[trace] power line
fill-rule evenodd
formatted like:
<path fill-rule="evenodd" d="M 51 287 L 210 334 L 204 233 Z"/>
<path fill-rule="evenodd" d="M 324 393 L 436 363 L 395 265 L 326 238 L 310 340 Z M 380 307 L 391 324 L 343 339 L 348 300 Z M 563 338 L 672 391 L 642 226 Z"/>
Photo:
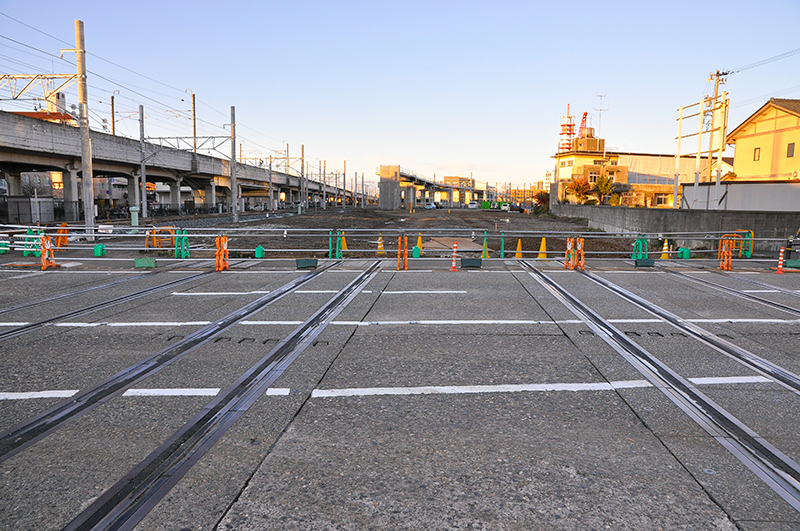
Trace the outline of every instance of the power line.
<path fill-rule="evenodd" d="M 163 97 L 170 98 L 171 96 L 133 85 L 140 90 L 135 90 L 127 85 L 109 78 L 91 70 L 87 70 L 88 73 L 111 84 L 134 94 L 166 110 L 175 112 L 188 118 L 187 114 L 139 91 L 147 91 Z M 140 73 L 95 54 L 88 52 L 86 54 L 91 56 L 123 70 L 173 90 L 183 93 L 186 92 L 168 84 Z M 75 64 L 66 59 L 9 37 L 0 35 L 4 39 L 35 51 L 49 58 L 57 59 L 71 66 L 75 66 Z M 1 15 L 28 28 L 68 46 L 73 44 L 34 27 L 4 13 L 0 11 Z M 262 145 L 254 140 L 241 136 L 240 140 L 274 153 L 276 150 Z M 242 123 L 236 123 L 241 128 L 248 129 L 273 141 L 282 142 Z M 198 122 L 211 126 L 215 129 L 225 131 L 225 127 L 198 118 Z M 205 103 L 201 102 L 205 106 L 223 116 L 227 117 L 226 114 Z M 165 129 L 171 129 L 160 122 L 160 126 Z M 90 86 L 94 89 L 103 90 L 99 87 Z M 25 50 L 17 50 L 23 52 Z"/>
<path fill-rule="evenodd" d="M 800 48 L 793 50 L 780 54 L 776 56 L 759 61 L 729 71 L 729 73 L 735 73 L 765 65 L 800 53 Z"/>

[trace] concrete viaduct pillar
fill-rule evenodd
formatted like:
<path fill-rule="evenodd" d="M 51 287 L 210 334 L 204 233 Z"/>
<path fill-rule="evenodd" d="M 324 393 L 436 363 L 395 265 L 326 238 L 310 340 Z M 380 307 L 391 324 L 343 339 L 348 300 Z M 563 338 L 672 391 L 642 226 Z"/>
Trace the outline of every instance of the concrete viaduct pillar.
<path fill-rule="evenodd" d="M 78 169 L 69 165 L 66 172 L 62 172 L 65 217 L 67 221 L 79 221 L 79 202 L 78 179 L 77 177 Z"/>
<path fill-rule="evenodd" d="M 204 205 L 207 207 L 212 207 L 216 206 L 216 189 L 215 182 L 212 180 L 209 185 L 205 186 L 205 190 Z"/>
<path fill-rule="evenodd" d="M 175 207 L 180 207 L 181 203 L 181 178 L 177 178 L 177 179 L 169 184 L 170 192 L 170 206 Z"/>

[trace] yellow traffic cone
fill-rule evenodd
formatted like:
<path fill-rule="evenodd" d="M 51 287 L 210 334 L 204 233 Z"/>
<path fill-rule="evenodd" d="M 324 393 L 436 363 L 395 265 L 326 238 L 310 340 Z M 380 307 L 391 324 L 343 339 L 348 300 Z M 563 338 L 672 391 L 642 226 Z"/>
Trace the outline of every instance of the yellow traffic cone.
<path fill-rule="evenodd" d="M 660 258 L 663 260 L 669 259 L 669 253 L 668 240 L 666 239 L 665 238 L 661 256 Z"/>
<path fill-rule="evenodd" d="M 424 254 L 423 248 L 423 244 L 421 236 L 421 233 L 418 233 L 418 238 L 417 245 L 416 245 L 419 249 L 421 255 Z"/>
<path fill-rule="evenodd" d="M 539 252 L 537 258 L 542 259 L 547 259 L 546 240 L 544 236 L 541 241 Z"/>
<path fill-rule="evenodd" d="M 342 245 L 341 250 L 344 251 L 348 251 L 348 249 L 346 241 L 344 232 L 342 232 Z"/>
<path fill-rule="evenodd" d="M 518 239 L 518 242 L 515 255 L 514 254 L 515 258 L 520 259 L 522 258 L 522 248 L 521 239 Z"/>
<path fill-rule="evenodd" d="M 382 255 L 385 254 L 384 244 L 381 235 L 379 235 L 378 245 L 377 252 L 378 255 Z"/>

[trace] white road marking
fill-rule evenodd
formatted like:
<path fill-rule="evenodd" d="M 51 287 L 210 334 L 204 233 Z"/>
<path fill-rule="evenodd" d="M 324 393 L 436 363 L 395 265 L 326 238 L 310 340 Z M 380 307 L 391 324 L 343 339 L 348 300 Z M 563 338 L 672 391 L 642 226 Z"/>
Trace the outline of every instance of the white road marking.
<path fill-rule="evenodd" d="M 195 321 L 193 322 L 131 322 L 111 323 L 107 323 L 107 326 L 114 327 L 136 327 L 153 326 L 157 327 L 164 326 L 202 326 L 210 324 L 210 321 Z"/>
<path fill-rule="evenodd" d="M 557 391 L 587 391 L 610 390 L 615 389 L 614 383 L 604 382 L 592 383 L 535 384 L 456 386 L 395 387 L 371 388 L 330 389 L 326 390 L 315 389 L 312 393 L 312 398 L 322 398 L 360 396 L 409 395 L 432 394 L 469 394 L 492 393 L 534 392 Z M 653 385 L 644 380 L 623 382 L 626 387 L 649 387 Z"/>
<path fill-rule="evenodd" d="M 165 389 L 129 389 L 122 395 L 128 397 L 137 396 L 215 396 L 219 393 L 220 388 L 169 388 Z"/>
<path fill-rule="evenodd" d="M 251 321 L 245 320 L 238 323 L 244 325 L 299 325 L 303 323 L 303 321 Z"/>
<path fill-rule="evenodd" d="M 689 378 L 690 381 L 698 385 L 714 385 L 729 384 L 752 383 L 769 383 L 773 381 L 763 376 L 748 376 L 744 377 L 713 377 L 693 378 Z"/>
<path fill-rule="evenodd" d="M 21 400 L 43 398 L 67 398 L 72 396 L 79 392 L 78 390 L 50 390 L 52 391 L 28 392 L 12 392 L 0 393 L 0 400 Z"/>
<path fill-rule="evenodd" d="M 340 292 L 336 290 L 335 290 L 297 290 L 292 293 L 303 294 L 335 294 Z"/>
<path fill-rule="evenodd" d="M 332 321 L 332 325 L 359 326 L 421 325 L 426 326 L 449 325 L 560 325 L 582 324 L 582 320 L 523 320 L 479 319 L 477 320 L 403 320 L 381 321 Z M 120 327 L 128 327 L 203 326 L 208 325 L 212 321 L 190 321 L 186 322 L 97 322 L 93 323 L 75 322 L 57 323 L 52 326 L 58 327 L 95 327 L 99 326 Z M 686 322 L 705 324 L 743 324 L 747 323 L 756 324 L 800 324 L 800 319 L 769 319 L 747 318 L 723 318 L 721 319 L 685 319 Z M 238 323 L 242 325 L 255 326 L 282 325 L 300 325 L 304 321 L 296 320 L 287 321 L 257 320 L 245 320 Z M 650 324 L 667 322 L 660 319 L 609 319 L 609 323 L 636 324 Z M 10 327 L 25 326 L 30 322 L 0 322 L 0 327 Z"/>
<path fill-rule="evenodd" d="M 182 296 L 217 296 L 224 295 L 226 296 L 235 295 L 265 294 L 270 292 L 266 291 L 248 291 L 246 292 L 172 292 L 171 295 Z"/>
<path fill-rule="evenodd" d="M 750 290 L 740 290 L 744 293 L 777 293 L 780 291 L 776 290 L 766 289 L 762 289 L 756 290 L 758 289 L 754 289 Z"/>
<path fill-rule="evenodd" d="M 628 380 L 622 381 L 587 383 L 521 384 L 499 385 L 451 386 L 393 387 L 358 388 L 334 389 L 315 389 L 312 393 L 312 398 L 328 398 L 362 396 L 413 395 L 438 394 L 465 394 L 498 393 L 564 391 L 574 392 L 585 391 L 609 391 L 619 389 L 642 388 L 652 387 L 651 383 L 646 380 Z M 753 383 L 772 382 L 768 379 L 760 376 L 742 377 L 690 378 L 691 381 L 699 385 L 711 385 Z"/>
<path fill-rule="evenodd" d="M 460 290 L 420 290 L 416 291 L 383 291 L 382 294 L 466 294 L 468 291 Z"/>
<path fill-rule="evenodd" d="M 164 389 L 130 389 L 124 392 L 122 396 L 129 397 L 153 397 L 176 396 L 216 396 L 220 392 L 220 388 L 168 388 Z M 29 392 L 12 392 L 0 393 L 0 400 L 22 400 L 44 398 L 68 398 L 73 396 L 79 392 L 78 390 L 49 390 L 51 391 Z M 268 388 L 265 394 L 267 396 L 288 396 L 291 390 L 288 388 Z"/>

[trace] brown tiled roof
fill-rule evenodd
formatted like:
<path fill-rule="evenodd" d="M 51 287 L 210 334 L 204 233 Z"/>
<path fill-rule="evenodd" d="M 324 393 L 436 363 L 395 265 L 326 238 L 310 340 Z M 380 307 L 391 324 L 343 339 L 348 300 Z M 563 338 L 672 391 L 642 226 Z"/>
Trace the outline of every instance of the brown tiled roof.
<path fill-rule="evenodd" d="M 800 99 L 787 99 L 771 98 L 770 102 L 779 107 L 785 110 L 794 114 L 800 115 Z"/>

